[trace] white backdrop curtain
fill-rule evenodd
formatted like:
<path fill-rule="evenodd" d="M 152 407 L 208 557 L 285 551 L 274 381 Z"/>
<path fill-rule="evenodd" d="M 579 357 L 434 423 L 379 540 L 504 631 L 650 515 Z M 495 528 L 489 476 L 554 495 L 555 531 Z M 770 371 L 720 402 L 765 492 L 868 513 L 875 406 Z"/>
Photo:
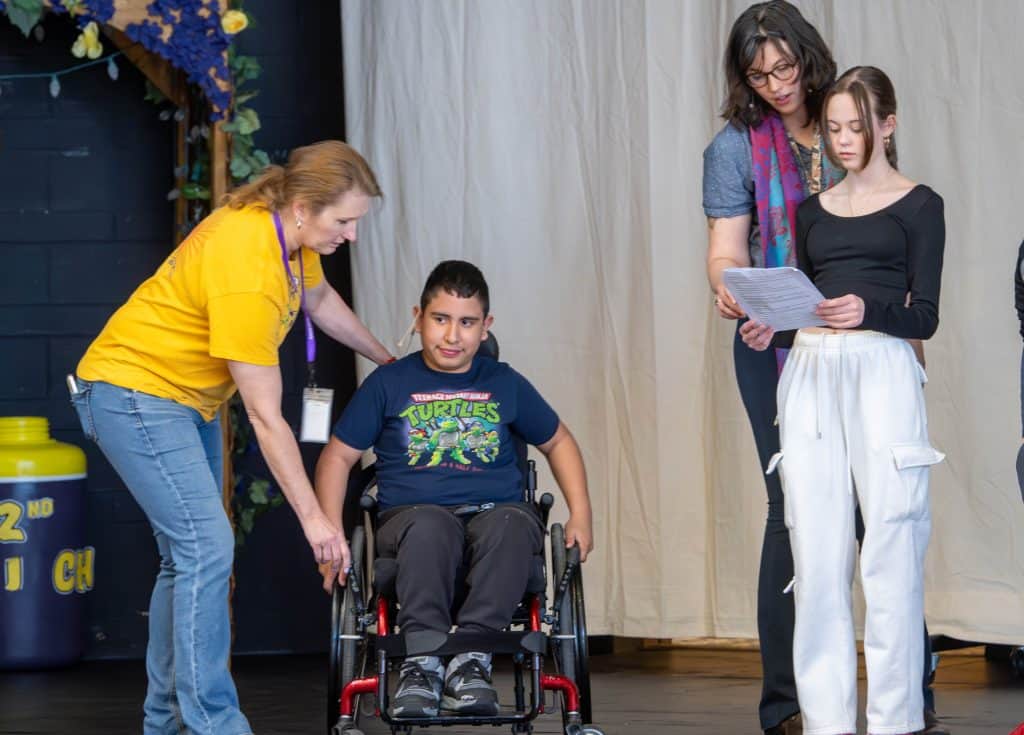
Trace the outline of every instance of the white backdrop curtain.
<path fill-rule="evenodd" d="M 530 378 L 556 407 L 583 447 L 594 505 L 596 552 L 585 568 L 591 632 L 650 637 L 755 636 L 756 574 L 767 501 L 749 426 L 738 397 L 731 358 L 732 326 L 713 316 L 704 269 L 706 226 L 700 207 L 701 151 L 722 123 L 717 114 L 725 86 L 720 62 L 729 26 L 747 2 L 568 0 L 342 0 L 346 120 L 349 140 L 376 168 L 387 199 L 361 225 L 360 242 L 352 251 L 356 309 L 377 334 L 394 338 L 403 333 L 425 276 L 438 260 L 455 257 L 475 261 L 489 278 L 501 356 Z M 927 613 L 932 632 L 991 642 L 1024 643 L 1024 512 L 1012 468 L 1020 433 L 1017 378 L 1021 346 L 1011 301 L 1015 248 L 1024 235 L 1020 173 L 1024 160 L 1024 86 L 1019 65 L 1024 5 L 1014 0 L 907 0 L 880 2 L 806 1 L 797 3 L 831 45 L 840 68 L 867 62 L 889 71 L 899 94 L 899 159 L 906 174 L 935 188 L 945 198 L 948 232 L 939 334 L 927 344 L 930 379 L 927 392 L 933 442 L 949 456 L 932 475 L 933 537 L 927 564 Z"/>

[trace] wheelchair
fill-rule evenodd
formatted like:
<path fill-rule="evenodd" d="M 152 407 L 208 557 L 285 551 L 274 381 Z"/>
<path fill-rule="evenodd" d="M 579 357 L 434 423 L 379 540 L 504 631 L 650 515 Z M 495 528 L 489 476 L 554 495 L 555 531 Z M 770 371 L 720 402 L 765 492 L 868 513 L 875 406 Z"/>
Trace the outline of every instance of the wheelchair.
<path fill-rule="evenodd" d="M 602 731 L 592 725 L 592 701 L 583 587 L 578 545 L 566 550 L 564 528 L 556 522 L 547 531 L 550 559 L 544 551 L 535 558 L 526 591 L 507 630 L 494 633 L 420 633 L 403 636 L 393 629 L 396 607 L 393 590 L 398 566 L 394 559 L 373 559 L 365 528 L 376 528 L 377 500 L 370 492 L 375 483 L 370 467 L 357 482 L 367 480 L 358 503 L 363 523 L 355 525 L 348 538 L 353 562 L 344 588 L 336 583 L 333 589 L 326 717 L 327 735 L 364 735 L 358 724 L 364 718 L 376 717 L 389 726 L 393 735 L 411 732 L 415 727 L 471 725 L 510 726 L 513 733 L 532 733 L 535 718 L 546 711 L 545 693 L 551 691 L 561 699 L 562 728 L 565 735 L 603 735 Z M 407 655 L 447 656 L 474 649 L 513 657 L 514 705 L 493 716 L 441 714 L 434 717 L 399 718 L 389 714 L 389 676 Z M 533 461 L 526 462 L 524 500 L 536 507 L 546 529 L 554 497 L 547 492 L 536 499 L 536 470 Z M 548 561 L 555 591 L 550 607 L 546 607 Z M 545 660 L 553 661 L 555 674 L 544 673 Z M 529 698 L 524 683 L 530 678 Z"/>

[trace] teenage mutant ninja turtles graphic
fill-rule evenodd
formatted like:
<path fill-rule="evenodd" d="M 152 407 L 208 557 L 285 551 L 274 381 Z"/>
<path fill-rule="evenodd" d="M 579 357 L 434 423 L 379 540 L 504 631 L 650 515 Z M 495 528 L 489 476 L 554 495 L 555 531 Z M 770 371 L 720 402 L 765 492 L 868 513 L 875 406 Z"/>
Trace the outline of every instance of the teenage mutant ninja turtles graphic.
<path fill-rule="evenodd" d="M 421 456 L 429 447 L 430 436 L 426 430 L 422 428 L 415 428 L 410 430 L 407 453 L 409 457 L 408 465 L 412 466 L 418 463 Z"/>
<path fill-rule="evenodd" d="M 433 467 L 441 463 L 447 453 L 453 461 L 463 465 L 471 465 L 471 460 L 465 455 L 468 451 L 485 463 L 489 463 L 498 456 L 500 445 L 497 431 L 489 430 L 479 421 L 472 422 L 463 429 L 456 419 L 442 419 L 429 431 L 421 427 L 410 429 L 407 453 L 410 467 L 417 465 L 424 453 L 430 452 L 430 460 L 426 466 Z"/>
<path fill-rule="evenodd" d="M 474 420 L 462 434 L 462 438 L 465 449 L 470 451 L 485 463 L 489 463 L 498 456 L 500 445 L 497 432 L 492 430 L 488 431 L 480 421 Z"/>
<path fill-rule="evenodd" d="M 450 453 L 451 458 L 463 465 L 468 465 L 472 463 L 463 453 L 464 444 L 458 421 L 450 418 L 442 420 L 430 437 L 428 448 L 433 449 L 430 461 L 426 466 L 430 467 L 437 466 L 444 458 L 445 452 Z"/>
<path fill-rule="evenodd" d="M 490 455 L 492 460 L 496 458 L 500 451 L 500 441 L 498 433 L 496 430 L 490 430 L 485 435 L 485 446 Z"/>
<path fill-rule="evenodd" d="M 490 464 L 500 453 L 500 440 L 497 428 L 501 420 L 498 410 L 500 404 L 490 401 L 491 393 L 463 391 L 455 394 L 436 393 L 412 395 L 413 403 L 399 414 L 408 421 L 407 465 L 411 466 L 436 467 L 446 460 L 468 467 L 476 462 Z M 424 464 L 420 464 L 428 453 L 430 459 Z"/>

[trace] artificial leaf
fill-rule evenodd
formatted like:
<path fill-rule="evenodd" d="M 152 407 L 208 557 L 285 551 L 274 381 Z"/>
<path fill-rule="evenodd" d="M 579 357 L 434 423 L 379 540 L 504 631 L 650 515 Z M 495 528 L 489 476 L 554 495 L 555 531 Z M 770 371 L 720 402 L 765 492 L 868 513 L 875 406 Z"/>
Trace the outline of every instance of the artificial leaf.
<path fill-rule="evenodd" d="M 245 92 L 236 96 L 234 101 L 235 101 L 236 106 L 239 106 L 259 95 L 260 90 L 249 90 Z"/>
<path fill-rule="evenodd" d="M 237 87 L 250 80 L 258 78 L 262 71 L 259 63 L 254 57 L 242 55 L 232 55 L 229 61 L 230 67 L 234 78 L 235 86 Z"/>
<path fill-rule="evenodd" d="M 250 135 L 260 129 L 261 125 L 258 115 L 253 108 L 236 108 L 234 120 L 238 127 L 238 132 L 244 135 Z"/>
<path fill-rule="evenodd" d="M 146 84 L 146 93 L 143 100 L 158 104 L 164 102 L 166 98 L 162 91 L 147 79 Z"/>
<path fill-rule="evenodd" d="M 252 152 L 252 156 L 259 165 L 260 171 L 271 163 L 269 156 L 266 152 L 260 149 L 254 149 Z"/>
<path fill-rule="evenodd" d="M 230 172 L 234 178 L 239 179 L 247 177 L 252 171 L 251 167 L 243 157 L 233 155 L 230 166 Z"/>
<path fill-rule="evenodd" d="M 249 495 L 252 502 L 258 505 L 265 505 L 269 502 L 268 497 L 268 492 L 270 484 L 268 480 L 262 479 L 252 481 L 249 490 Z"/>
<path fill-rule="evenodd" d="M 181 193 L 186 199 L 195 200 L 209 200 L 211 196 L 209 188 L 194 182 L 190 182 L 181 187 Z"/>
<path fill-rule="evenodd" d="M 43 11 L 43 0 L 9 0 L 7 4 L 7 14 L 13 24 L 17 26 L 27 38 L 36 24 L 40 21 Z"/>

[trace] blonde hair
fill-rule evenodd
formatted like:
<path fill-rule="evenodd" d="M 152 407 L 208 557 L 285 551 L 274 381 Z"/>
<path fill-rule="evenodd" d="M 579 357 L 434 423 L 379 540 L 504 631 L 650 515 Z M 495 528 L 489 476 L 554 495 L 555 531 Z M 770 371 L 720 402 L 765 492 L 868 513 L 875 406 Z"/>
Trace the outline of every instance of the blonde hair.
<path fill-rule="evenodd" d="M 222 204 L 237 209 L 250 205 L 262 206 L 272 211 L 281 209 L 297 200 L 305 201 L 317 213 L 346 193 L 356 190 L 372 197 L 380 197 L 382 193 L 374 173 L 364 158 L 354 149 L 342 141 L 327 140 L 293 149 L 285 166 L 271 164 L 255 179 L 239 186 L 224 196 Z"/>

